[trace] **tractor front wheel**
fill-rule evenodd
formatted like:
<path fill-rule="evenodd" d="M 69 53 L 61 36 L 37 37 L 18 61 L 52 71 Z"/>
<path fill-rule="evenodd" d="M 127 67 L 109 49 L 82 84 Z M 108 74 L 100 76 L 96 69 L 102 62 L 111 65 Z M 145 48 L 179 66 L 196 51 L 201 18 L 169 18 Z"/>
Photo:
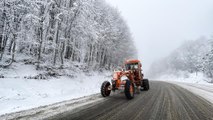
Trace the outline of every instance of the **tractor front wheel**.
<path fill-rule="evenodd" d="M 106 97 L 110 95 L 111 91 L 110 86 L 110 82 L 106 81 L 105 80 L 102 84 L 101 89 L 101 93 L 103 97 Z"/>
<path fill-rule="evenodd" d="M 149 83 L 148 79 L 143 79 L 142 83 L 143 81 L 143 89 L 146 91 L 150 90 L 149 89 Z"/>
<path fill-rule="evenodd" d="M 135 93 L 134 88 L 134 84 L 132 83 L 130 82 L 132 81 L 126 80 L 125 88 L 124 93 L 125 91 L 125 95 L 127 99 L 131 99 L 134 98 L 134 91 Z"/>

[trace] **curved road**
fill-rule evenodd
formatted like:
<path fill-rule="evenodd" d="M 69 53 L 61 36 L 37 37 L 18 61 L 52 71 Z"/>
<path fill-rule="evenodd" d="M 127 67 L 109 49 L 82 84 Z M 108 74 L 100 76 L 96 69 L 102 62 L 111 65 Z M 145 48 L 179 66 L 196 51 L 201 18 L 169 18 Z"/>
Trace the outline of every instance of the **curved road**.
<path fill-rule="evenodd" d="M 151 87 L 149 91 L 144 91 L 139 94 L 136 94 L 134 99 L 128 101 L 123 94 L 113 94 L 102 102 L 92 105 L 85 106 L 81 108 L 76 109 L 73 111 L 61 114 L 48 119 L 75 120 L 97 120 L 95 119 L 102 120 L 213 120 L 213 105 L 209 102 L 180 87 L 179 86 L 164 82 L 151 82 L 149 87 Z"/>

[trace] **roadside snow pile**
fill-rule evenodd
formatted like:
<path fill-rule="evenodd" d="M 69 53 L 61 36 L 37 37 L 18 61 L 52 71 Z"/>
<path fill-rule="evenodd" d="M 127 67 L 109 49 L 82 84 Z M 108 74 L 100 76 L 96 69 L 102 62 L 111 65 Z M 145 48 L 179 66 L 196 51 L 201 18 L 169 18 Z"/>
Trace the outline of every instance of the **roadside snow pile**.
<path fill-rule="evenodd" d="M 0 75 L 4 76 L 4 78 L 0 78 L 0 115 L 2 114 L 9 113 L 41 106 L 50 104 L 62 101 L 85 96 L 97 93 L 99 93 L 101 84 L 105 80 L 109 80 L 110 73 L 104 72 L 100 73 L 96 72 L 84 73 L 85 72 L 77 73 L 74 77 L 66 76 L 50 77 L 47 79 L 29 79 L 25 76 L 35 76 L 45 71 L 36 71 L 33 65 L 20 65 L 6 70 L 1 68 Z"/>
<path fill-rule="evenodd" d="M 176 72 L 174 75 L 173 73 L 169 74 L 165 74 L 159 77 L 158 80 L 167 81 L 174 81 L 178 82 L 191 83 L 197 83 L 202 84 L 209 83 L 211 80 L 209 78 L 205 77 L 206 76 L 202 73 L 191 73 L 180 71 L 182 72 L 178 71 L 180 72 Z"/>

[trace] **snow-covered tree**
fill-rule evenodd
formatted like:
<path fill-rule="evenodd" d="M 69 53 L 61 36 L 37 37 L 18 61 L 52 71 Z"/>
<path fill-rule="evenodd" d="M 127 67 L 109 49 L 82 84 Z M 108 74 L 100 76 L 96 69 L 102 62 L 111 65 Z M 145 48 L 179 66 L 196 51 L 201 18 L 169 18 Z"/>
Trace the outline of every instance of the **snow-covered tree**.
<path fill-rule="evenodd" d="M 209 77 L 212 78 L 211 82 L 213 83 L 213 39 L 211 39 L 210 42 L 209 41 L 211 47 L 209 51 L 208 50 L 208 54 L 207 52 L 203 58 L 203 66 L 202 64 L 203 68 L 203 72 Z"/>
<path fill-rule="evenodd" d="M 181 46 L 174 51 L 168 56 L 160 61 L 157 61 L 151 65 L 149 74 L 153 76 L 154 77 L 158 77 L 162 75 L 169 74 L 178 74 L 178 72 L 182 71 L 190 73 L 194 73 L 197 74 L 198 72 L 202 72 L 208 76 L 208 77 L 212 78 L 213 72 L 213 47 L 212 40 L 210 40 L 204 37 L 202 37 L 196 40 L 188 41 L 184 42 Z"/>
<path fill-rule="evenodd" d="M 6 61 L 10 58 L 12 61 L 8 66 L 14 61 L 21 58 L 15 58 L 15 56 L 24 55 L 29 57 L 22 59 L 29 59 L 30 56 L 33 63 L 37 64 L 37 68 L 46 67 L 62 67 L 72 66 L 72 64 L 76 62 L 87 65 L 90 69 L 100 69 L 98 68 L 110 69 L 122 64 L 125 59 L 138 57 L 137 56 L 136 50 L 128 27 L 123 19 L 117 9 L 111 7 L 103 0 L 29 0 L 0 0 L 0 12 L 1 16 L 0 21 L 0 46 L 1 58 L 0 56 L 1 66 L 6 66 Z M 12 55 L 11 59 L 8 54 Z"/>

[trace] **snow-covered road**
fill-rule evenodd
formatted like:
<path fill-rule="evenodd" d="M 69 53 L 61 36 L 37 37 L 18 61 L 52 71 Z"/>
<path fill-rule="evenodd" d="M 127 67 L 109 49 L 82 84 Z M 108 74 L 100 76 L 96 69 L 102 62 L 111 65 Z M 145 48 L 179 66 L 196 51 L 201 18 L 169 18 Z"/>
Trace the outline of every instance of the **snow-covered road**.
<path fill-rule="evenodd" d="M 115 94 L 105 98 L 105 100 L 92 106 L 84 106 L 81 108 L 61 114 L 50 117 L 50 119 L 56 120 L 61 119 L 76 119 L 93 120 L 97 119 L 110 120 L 120 119 L 121 120 L 127 119 L 132 120 L 139 120 L 143 119 L 148 120 L 152 119 L 153 120 L 173 120 L 171 119 L 180 120 L 213 120 L 213 105 L 205 100 L 190 92 L 184 89 L 177 85 L 168 83 L 166 82 L 152 81 L 150 85 L 151 89 L 148 91 L 144 91 L 139 94 L 135 94 L 134 99 L 130 100 L 126 100 L 124 94 Z"/>
<path fill-rule="evenodd" d="M 11 111 L 16 113 L 8 114 L 7 114 L 0 116 L 0 119 L 12 119 L 21 118 L 25 119 L 27 118 L 31 119 L 35 118 L 39 118 L 39 119 L 51 117 L 60 114 L 62 114 L 75 109 L 84 108 L 83 106 L 87 106 L 88 107 L 96 105 L 96 104 L 104 102 L 108 100 L 108 99 L 102 97 L 99 93 L 99 88 L 97 86 L 97 91 L 93 91 L 94 93 L 98 93 L 99 94 L 94 94 L 92 92 L 87 92 L 80 94 L 82 95 L 86 95 L 87 93 L 89 96 L 85 97 L 78 98 L 70 100 L 68 99 L 73 97 L 74 98 L 79 96 L 72 95 L 66 96 L 62 94 L 60 95 L 58 94 L 60 99 L 55 99 L 58 97 L 49 97 L 53 94 L 47 93 L 49 94 L 47 98 L 43 97 L 41 97 L 39 101 L 46 101 L 44 102 L 39 104 L 35 101 L 38 101 L 38 96 L 30 96 L 35 100 L 33 101 L 32 99 L 28 98 L 29 96 L 24 99 L 13 99 L 13 96 L 9 99 L 5 100 L 1 99 L 2 103 L 0 103 L 2 108 L 7 108 L 8 105 L 12 107 L 8 107 L 11 108 L 15 106 L 20 106 L 19 109 L 6 109 L 7 111 Z M 170 83 L 180 86 L 185 89 L 190 91 L 201 98 L 201 99 L 205 99 L 209 101 L 210 104 L 213 103 L 213 94 L 212 90 L 213 86 L 210 84 L 194 84 L 190 83 L 172 82 L 170 80 L 169 84 Z M 151 82 L 151 88 L 153 92 L 149 94 L 152 96 L 156 91 L 157 84 L 156 83 L 160 84 L 162 86 L 171 86 L 172 88 L 172 85 L 167 85 L 166 83 L 162 82 Z M 158 89 L 166 92 L 168 90 L 163 90 L 167 88 L 161 87 Z M 143 93 L 142 98 L 140 98 L 144 100 L 146 98 L 144 94 L 148 94 L 147 93 Z M 67 90 L 66 86 L 65 85 L 62 89 Z M 175 98 L 179 96 L 171 95 Z M 177 88 L 184 92 L 186 90 L 181 90 L 180 88 Z M 83 93 L 85 91 L 79 90 Z M 125 100 L 125 97 L 121 98 Z M 22 104 L 26 102 L 26 105 Z M 21 92 L 23 94 L 27 94 L 22 92 Z M 93 94 L 94 95 L 90 95 L 88 94 Z M 116 95 L 111 95 L 114 96 L 118 96 Z M 140 96 L 136 96 L 136 98 L 138 97 Z M 33 107 L 33 103 L 35 104 Z M 22 96 L 23 98 L 23 95 L 19 95 Z M 152 86 L 154 85 L 155 87 Z M 15 98 L 17 97 L 16 95 Z M 29 109 L 32 108 L 34 109 Z M 1 110 L 2 111 L 5 109 Z M 25 110 L 28 109 L 30 110 Z"/>
<path fill-rule="evenodd" d="M 173 82 L 169 82 L 177 85 L 178 85 L 182 87 L 187 90 L 188 90 L 193 93 L 207 100 L 213 104 L 213 84 L 201 84 L 189 83 Z"/>
<path fill-rule="evenodd" d="M 179 76 L 175 76 L 171 74 L 162 75 L 162 76 L 158 78 L 160 80 L 158 81 L 163 81 L 178 85 L 182 87 L 199 96 L 207 100 L 212 103 L 213 103 L 213 83 L 209 83 L 206 81 L 211 81 L 211 79 L 210 78 L 206 78 L 204 74 L 202 73 L 196 73 L 198 74 L 192 73 L 181 72 L 178 74 L 180 74 Z"/>

